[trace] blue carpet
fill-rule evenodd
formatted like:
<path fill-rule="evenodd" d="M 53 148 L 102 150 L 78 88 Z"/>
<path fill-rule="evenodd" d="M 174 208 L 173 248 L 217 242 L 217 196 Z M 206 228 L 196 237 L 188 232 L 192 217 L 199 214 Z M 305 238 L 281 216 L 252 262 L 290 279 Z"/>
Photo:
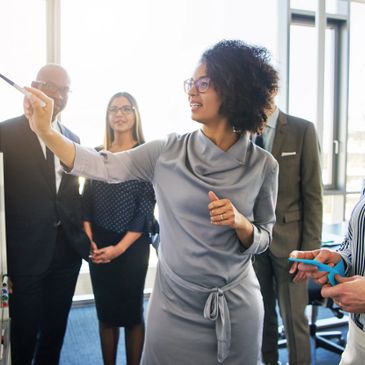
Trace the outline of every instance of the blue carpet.
<path fill-rule="evenodd" d="M 90 365 L 103 364 L 98 329 L 98 324 L 95 307 L 94 305 L 87 305 L 85 306 L 72 308 L 69 317 L 67 330 L 61 355 L 60 365 Z M 118 364 L 125 364 L 124 343 L 124 334 L 121 328 L 120 344 L 119 345 L 117 358 Z"/>
<path fill-rule="evenodd" d="M 99 365 L 103 364 L 98 330 L 98 324 L 95 307 L 94 305 L 87 305 L 83 306 L 76 306 L 71 309 L 64 344 L 61 355 L 60 365 Z M 316 357 L 317 365 L 334 365 L 339 363 L 340 356 L 324 349 L 318 348 L 316 352 Z M 124 345 L 124 332 L 121 328 L 117 359 L 117 364 L 123 365 L 126 364 Z M 319 308 L 319 318 L 330 318 L 331 312 L 325 308 Z M 287 361 L 287 349 L 280 349 L 280 361 L 285 365 Z M 347 326 L 342 326 L 334 329 L 340 329 L 346 337 Z M 148 303 L 147 299 L 145 300 L 145 314 Z"/>
<path fill-rule="evenodd" d="M 95 306 L 91 304 L 80 306 L 76 306 L 72 307 L 69 316 L 67 329 L 61 354 L 60 365 L 99 365 L 103 364 L 98 327 L 98 321 Z M 121 327 L 117 358 L 117 364 L 126 364 L 126 359 L 124 345 L 124 329 Z M 144 310 L 146 312 L 148 301 L 145 299 Z"/>

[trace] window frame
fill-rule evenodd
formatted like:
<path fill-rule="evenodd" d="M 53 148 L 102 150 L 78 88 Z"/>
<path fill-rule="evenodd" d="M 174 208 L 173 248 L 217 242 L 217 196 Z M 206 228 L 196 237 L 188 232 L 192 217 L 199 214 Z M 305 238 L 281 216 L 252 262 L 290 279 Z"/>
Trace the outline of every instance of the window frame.
<path fill-rule="evenodd" d="M 335 220 L 344 220 L 346 207 L 346 194 L 348 193 L 346 188 L 347 142 L 348 107 L 349 63 L 349 16 L 329 14 L 324 14 L 325 20 L 325 31 L 330 28 L 335 30 L 334 63 L 334 69 L 333 80 L 334 84 L 333 101 L 333 134 L 331 137 L 333 145 L 332 152 L 332 168 L 331 183 L 324 185 L 324 194 L 326 197 L 342 195 L 343 197 L 341 207 L 335 215 Z M 286 70 L 286 88 L 287 86 L 286 111 L 289 106 L 290 84 L 290 72 L 289 68 L 290 60 L 290 37 L 291 25 L 297 25 L 316 26 L 316 13 L 312 11 L 305 11 L 297 9 L 289 9 L 290 14 L 288 21 L 287 30 L 289 34 L 286 47 L 287 51 L 287 60 L 288 66 Z M 323 131 L 323 119 L 316 122 L 319 140 L 321 147 L 325 137 Z M 316 92 L 324 94 L 324 88 L 322 87 Z"/>
<path fill-rule="evenodd" d="M 340 125 L 341 121 L 340 114 L 340 93 L 341 84 L 340 75 L 344 67 L 344 63 L 342 60 L 343 37 L 341 35 L 345 28 L 345 20 L 341 19 L 327 17 L 326 29 L 333 29 L 335 33 L 334 58 L 334 71 L 333 75 L 334 87 L 333 98 L 332 102 L 334 107 L 333 112 L 333 133 L 331 137 L 326 137 L 332 140 L 331 144 L 333 145 L 331 156 L 331 167 L 332 172 L 331 177 L 331 183 L 324 185 L 325 193 L 333 193 L 336 191 L 342 191 L 341 186 L 345 185 L 341 182 L 344 177 L 340 176 L 341 169 L 339 165 L 341 161 L 339 157 L 340 152 L 341 130 Z M 293 25 L 315 27 L 315 15 L 306 13 L 296 12 L 292 12 L 291 17 L 290 26 Z M 320 145 L 323 145 L 324 135 L 320 136 Z M 322 123 L 319 128 L 323 129 L 323 121 L 319 121 L 318 123 Z M 289 99 L 288 103 L 290 103 L 290 90 L 288 91 Z M 289 79 L 290 77 L 290 69 L 289 71 Z M 288 87 L 290 89 L 289 84 Z"/>

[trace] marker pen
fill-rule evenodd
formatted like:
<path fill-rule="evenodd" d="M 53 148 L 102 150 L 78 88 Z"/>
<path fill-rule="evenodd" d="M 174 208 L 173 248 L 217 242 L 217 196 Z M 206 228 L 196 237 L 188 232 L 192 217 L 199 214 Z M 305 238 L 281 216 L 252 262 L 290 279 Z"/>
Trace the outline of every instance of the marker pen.
<path fill-rule="evenodd" d="M 0 77 L 16 89 L 24 95 L 27 96 L 33 95 L 30 93 L 26 90 L 18 85 L 14 82 L 9 79 L 0 73 Z M 44 101 L 40 101 L 40 103 L 41 107 L 45 107 L 46 105 Z"/>

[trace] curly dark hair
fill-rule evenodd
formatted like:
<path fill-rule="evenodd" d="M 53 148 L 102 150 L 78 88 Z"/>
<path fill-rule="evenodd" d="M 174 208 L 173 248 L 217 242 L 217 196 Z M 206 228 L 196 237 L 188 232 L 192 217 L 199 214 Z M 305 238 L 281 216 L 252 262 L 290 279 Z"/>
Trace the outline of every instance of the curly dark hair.
<path fill-rule="evenodd" d="M 215 89 L 222 99 L 222 104 L 220 108 L 220 114 L 226 116 L 236 132 L 242 134 L 247 131 L 254 132 L 258 132 L 262 129 L 267 118 L 265 111 L 269 109 L 272 98 L 278 87 L 278 73 L 269 62 L 270 58 L 269 52 L 264 47 L 251 46 L 240 40 L 222 40 L 211 48 L 205 51 L 201 58 L 201 62 L 206 65 L 207 73 L 211 80 Z"/>

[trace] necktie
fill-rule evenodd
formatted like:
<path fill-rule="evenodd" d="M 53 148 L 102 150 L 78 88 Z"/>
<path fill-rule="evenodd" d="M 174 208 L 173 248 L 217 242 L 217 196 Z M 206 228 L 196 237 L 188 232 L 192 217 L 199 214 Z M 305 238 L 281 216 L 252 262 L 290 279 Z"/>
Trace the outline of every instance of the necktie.
<path fill-rule="evenodd" d="M 258 135 L 257 134 L 254 142 L 257 146 L 258 146 L 264 149 L 265 148 L 264 145 L 263 135 L 261 134 Z"/>
<path fill-rule="evenodd" d="M 46 155 L 47 169 L 50 185 L 54 191 L 55 193 L 56 191 L 56 182 L 55 173 L 54 156 L 53 152 L 46 147 Z"/>

